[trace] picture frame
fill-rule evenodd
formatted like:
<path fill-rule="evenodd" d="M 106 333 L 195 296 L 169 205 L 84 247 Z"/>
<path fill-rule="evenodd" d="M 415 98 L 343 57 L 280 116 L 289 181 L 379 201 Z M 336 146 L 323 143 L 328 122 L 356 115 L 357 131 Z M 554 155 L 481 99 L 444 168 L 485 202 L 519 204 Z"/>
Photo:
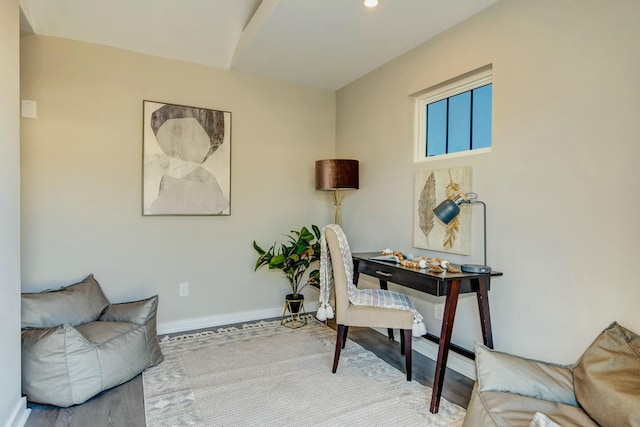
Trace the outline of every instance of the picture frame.
<path fill-rule="evenodd" d="M 143 100 L 143 117 L 142 216 L 170 215 L 221 216 L 230 216 L 231 160 L 231 112 L 198 107 Z"/>
<path fill-rule="evenodd" d="M 471 192 L 471 166 L 443 169 L 419 171 L 415 175 L 414 198 L 415 202 L 414 209 L 414 247 L 442 252 L 466 255 L 470 255 L 470 239 L 471 217 L 468 209 L 462 208 L 459 215 L 446 225 L 436 218 L 432 211 L 444 200 L 451 199 L 457 194 Z"/>

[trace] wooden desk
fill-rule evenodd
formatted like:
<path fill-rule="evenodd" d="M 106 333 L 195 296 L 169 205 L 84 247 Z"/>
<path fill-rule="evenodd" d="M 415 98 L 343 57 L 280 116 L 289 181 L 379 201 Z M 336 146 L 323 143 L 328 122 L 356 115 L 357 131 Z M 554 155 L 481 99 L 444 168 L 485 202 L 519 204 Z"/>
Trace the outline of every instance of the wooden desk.
<path fill-rule="evenodd" d="M 449 350 L 460 352 L 468 357 L 473 356 L 472 352 L 451 344 L 451 337 L 459 293 L 476 293 L 477 298 L 484 344 L 489 348 L 493 348 L 493 342 L 488 297 L 488 292 L 490 288 L 490 280 L 492 276 L 502 276 L 500 272 L 493 271 L 489 274 L 462 273 L 456 274 L 445 272 L 438 274 L 432 274 L 423 269 L 411 269 L 398 264 L 368 259 L 381 254 L 377 253 L 359 253 L 353 254 L 354 268 L 354 285 L 358 283 L 359 274 L 364 274 L 378 278 L 382 289 L 387 289 L 387 281 L 436 296 L 446 296 L 441 332 L 440 336 L 435 338 L 438 343 L 438 354 L 430 409 L 431 413 L 437 413 L 441 396 Z M 424 337 L 434 341 L 434 335 Z M 391 330 L 390 339 L 394 338 Z"/>

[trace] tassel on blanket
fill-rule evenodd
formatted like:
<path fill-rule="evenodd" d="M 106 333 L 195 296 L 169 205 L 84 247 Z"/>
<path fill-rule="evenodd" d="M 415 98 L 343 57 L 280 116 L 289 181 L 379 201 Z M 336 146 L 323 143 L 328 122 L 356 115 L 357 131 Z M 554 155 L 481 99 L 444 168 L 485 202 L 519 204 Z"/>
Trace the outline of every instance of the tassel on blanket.
<path fill-rule="evenodd" d="M 427 332 L 426 327 L 423 321 L 421 320 L 414 320 L 414 323 L 412 329 L 412 335 L 415 337 L 420 337 L 426 335 Z"/>
<path fill-rule="evenodd" d="M 326 309 L 326 314 L 328 319 L 333 319 L 334 317 L 334 313 L 333 309 L 331 305 L 327 304 Z"/>
<path fill-rule="evenodd" d="M 328 319 L 333 319 L 334 315 L 334 313 L 332 307 L 328 303 L 325 303 L 321 304 L 317 311 L 316 316 L 317 319 L 324 322 Z"/>

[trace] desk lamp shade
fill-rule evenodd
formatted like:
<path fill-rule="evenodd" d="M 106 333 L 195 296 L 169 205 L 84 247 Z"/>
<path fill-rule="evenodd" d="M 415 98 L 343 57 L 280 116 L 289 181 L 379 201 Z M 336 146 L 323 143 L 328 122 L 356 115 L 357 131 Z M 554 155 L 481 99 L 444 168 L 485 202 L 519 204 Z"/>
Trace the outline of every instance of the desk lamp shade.
<path fill-rule="evenodd" d="M 359 163 L 357 160 L 343 159 L 327 159 L 315 161 L 315 186 L 316 190 L 332 191 L 332 196 L 334 204 L 334 223 L 340 225 L 342 221 L 341 208 L 341 203 L 344 197 L 344 192 L 340 190 L 350 190 L 359 188 Z"/>
<path fill-rule="evenodd" d="M 486 252 L 486 206 L 484 202 L 477 200 L 477 194 L 473 193 L 468 193 L 464 195 L 460 194 L 451 199 L 443 200 L 433 211 L 436 217 L 446 225 L 450 223 L 460 212 L 459 204 L 481 204 L 483 207 L 483 220 L 484 226 L 483 231 L 484 253 L 484 265 L 468 264 L 461 265 L 461 270 L 465 272 L 474 273 L 491 273 L 491 268 L 485 264 L 487 264 Z"/>
<path fill-rule="evenodd" d="M 437 218 L 441 221 L 446 225 L 450 223 L 460 212 L 459 204 L 456 204 L 453 200 L 447 199 L 438 205 L 433 211 Z"/>

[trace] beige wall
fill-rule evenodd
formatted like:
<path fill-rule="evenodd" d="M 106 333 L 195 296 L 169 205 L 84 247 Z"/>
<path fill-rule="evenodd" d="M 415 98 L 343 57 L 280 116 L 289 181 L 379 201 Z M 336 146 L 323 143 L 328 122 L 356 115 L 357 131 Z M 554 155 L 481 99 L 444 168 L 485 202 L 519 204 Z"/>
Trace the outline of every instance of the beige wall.
<path fill-rule="evenodd" d="M 640 169 L 636 164 L 640 156 L 640 25 L 640 3 L 635 0 L 598 1 L 554 0 L 505 0 L 337 92 L 337 155 L 361 159 L 361 189 L 349 197 L 343 205 L 345 227 L 354 250 L 390 248 L 425 253 L 412 248 L 413 179 L 416 171 L 470 165 L 473 169 L 473 188 L 488 205 L 488 263 L 506 275 L 494 281 L 490 295 L 495 343 L 499 349 L 560 362 L 573 362 L 604 327 L 615 320 L 640 333 L 640 285 L 635 276 L 640 235 L 637 219 L 640 203 L 635 186 L 640 182 Z M 413 163 L 413 105 L 408 95 L 487 64 L 493 64 L 494 92 L 493 149 L 489 154 L 418 164 Z M 454 340 L 467 346 L 481 340 L 474 298 L 462 300 L 454 328 Z M 481 209 L 474 210 L 473 257 L 448 257 L 454 260 L 479 263 L 482 259 Z M 439 322 L 433 318 L 433 303 L 444 300 L 424 298 L 420 304 L 431 330 L 439 332 Z"/>
<path fill-rule="evenodd" d="M 255 257 L 250 245 L 253 238 L 267 245 L 291 229 L 313 222 L 321 225 L 331 219 L 329 198 L 313 190 L 313 160 L 336 155 L 361 159 L 361 189 L 348 195 L 343 204 L 345 229 L 354 250 L 396 249 L 425 253 L 412 248 L 413 176 L 417 170 L 472 165 L 474 188 L 488 205 L 488 261 L 506 276 L 495 280 L 490 294 L 496 347 L 557 362 L 573 362 L 598 332 L 614 319 L 640 332 L 637 310 L 640 288 L 632 277 L 640 232 L 633 221 L 640 206 L 633 187 L 640 177 L 633 163 L 639 156 L 640 60 L 638 56 L 640 3 L 633 0 L 616 0 L 615 5 L 597 0 L 510 0 L 501 2 L 337 92 L 320 91 L 276 81 L 91 45 L 32 35 L 22 38 L 22 97 L 38 101 L 38 119 L 22 119 L 22 290 L 33 291 L 70 283 L 93 271 L 112 301 L 120 301 L 160 293 L 160 322 L 166 324 L 200 318 L 277 312 L 287 288 L 278 273 L 252 270 Z M 141 105 L 143 99 L 228 110 L 233 112 L 232 157 L 232 213 L 230 217 L 140 217 Z M 491 154 L 414 165 L 413 160 L 413 105 L 408 95 L 486 64 L 494 64 L 494 140 Z M 474 298 L 461 300 L 453 340 L 469 347 L 480 337 Z M 474 211 L 473 257 L 449 257 L 454 261 L 481 262 L 480 213 Z M 443 301 L 414 294 L 432 332 L 439 329 L 431 303 Z M 191 282 L 191 297 L 178 298 L 178 282 Z M 603 204 L 613 201 L 618 212 L 612 220 Z"/>
<path fill-rule="evenodd" d="M 17 0 L 0 0 L 0 71 L 2 75 L 0 82 L 0 207 L 0 295 L 0 311 L 2 315 L 2 323 L 0 330 L 0 375 L 2 386 L 0 390 L 0 425 L 11 425 L 20 421 L 26 407 L 21 402 L 20 353 L 20 198 L 20 144 L 19 57 L 19 9 Z"/>
<path fill-rule="evenodd" d="M 250 243 L 255 239 L 264 245 L 283 239 L 283 234 L 311 223 L 321 225 L 331 219 L 330 202 L 327 195 L 314 191 L 314 160 L 335 155 L 335 93 L 238 73 L 44 36 L 28 35 L 21 38 L 22 60 L 22 98 L 37 100 L 38 119 L 22 119 L 22 243 L 23 291 L 33 291 L 69 284 L 93 272 L 113 302 L 160 294 L 159 321 L 163 326 L 203 318 L 216 321 L 280 313 L 288 282 L 277 272 L 253 271 L 256 256 Z M 232 111 L 231 215 L 227 217 L 141 217 L 142 100 L 164 102 Z M 178 297 L 178 283 L 190 282 L 190 297 Z M 312 290 L 308 294 L 315 302 L 318 293 Z"/>

